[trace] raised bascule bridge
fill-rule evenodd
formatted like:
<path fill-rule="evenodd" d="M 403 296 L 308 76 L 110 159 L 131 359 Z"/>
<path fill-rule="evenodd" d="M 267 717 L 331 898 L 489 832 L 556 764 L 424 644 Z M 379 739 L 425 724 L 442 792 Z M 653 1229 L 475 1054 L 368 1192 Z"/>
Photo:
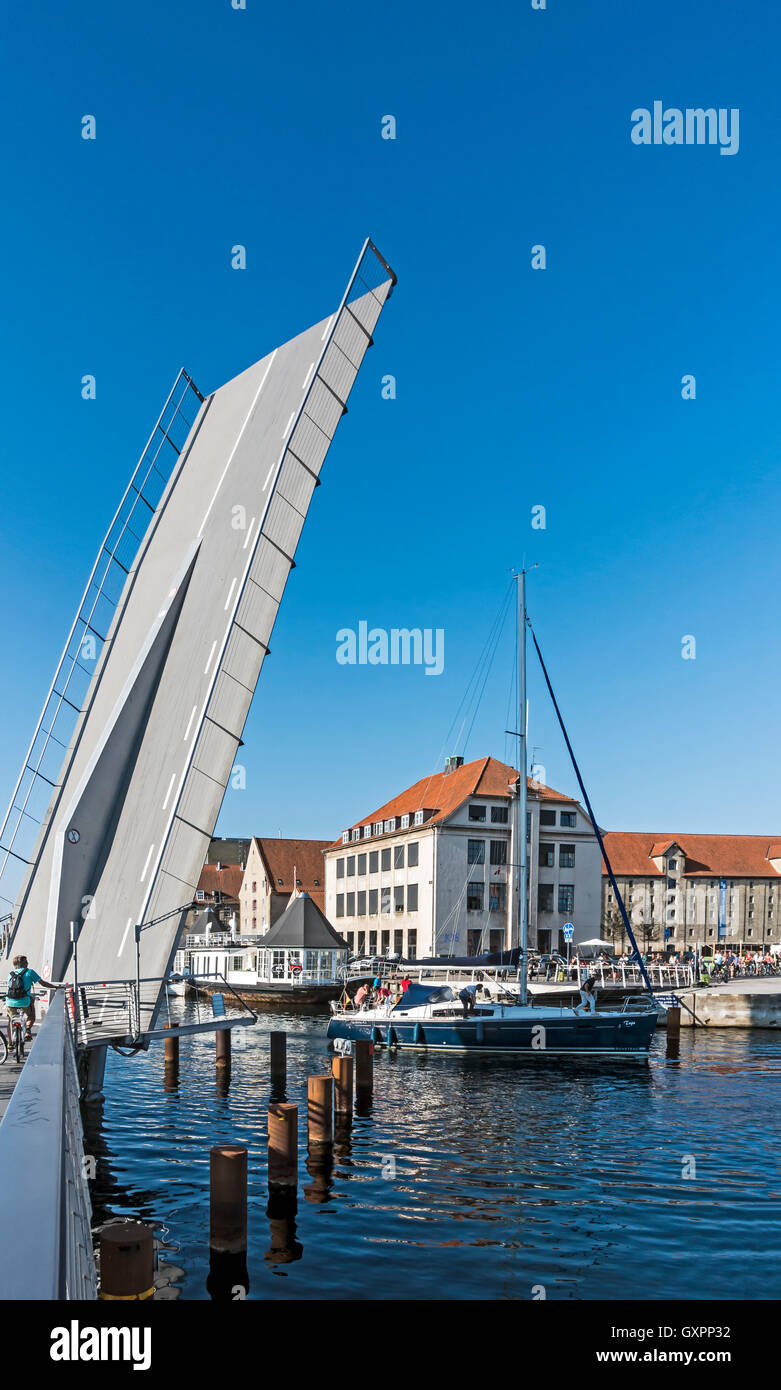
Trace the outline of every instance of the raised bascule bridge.
<path fill-rule="evenodd" d="M 336 429 L 396 276 L 374 244 L 367 238 L 337 310 L 204 397 L 184 369 L 178 375 L 98 552 L 0 830 L 0 941 L 6 966 L 22 952 L 45 979 L 66 980 L 72 988 L 55 996 L 0 1126 L 0 1153 L 6 1175 L 19 1167 L 21 1149 L 41 1139 L 25 1110 L 25 1082 L 35 1076 L 37 1052 L 63 1053 L 53 1092 L 50 1056 L 47 1077 L 65 1152 L 73 1141 L 76 1059 L 83 1095 L 100 1093 L 107 1045 L 140 1049 L 162 1033 L 161 1007 L 176 945 L 198 883 L 311 500 Z M 255 1020 L 249 1015 L 188 1025 L 191 1030 Z M 38 1103 L 36 1113 L 51 1142 L 51 1118 Z"/>

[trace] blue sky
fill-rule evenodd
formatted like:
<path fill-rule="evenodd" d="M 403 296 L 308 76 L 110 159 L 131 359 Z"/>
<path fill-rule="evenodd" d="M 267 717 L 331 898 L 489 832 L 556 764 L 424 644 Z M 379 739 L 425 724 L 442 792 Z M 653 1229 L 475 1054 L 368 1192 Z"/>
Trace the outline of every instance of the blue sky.
<path fill-rule="evenodd" d="M 544 12 L 523 3 L 355 6 L 191 0 L 120 7 L 47 1 L 6 15 L 2 64 L 4 377 L 2 594 L 6 660 L 0 694 L 0 782 L 10 789 L 99 540 L 177 370 L 183 364 L 205 393 L 334 308 L 364 236 L 370 233 L 400 276 L 316 493 L 245 734 L 246 789 L 227 793 L 219 831 L 329 837 L 438 765 L 445 752 L 504 757 L 513 654 L 508 623 L 466 748 L 446 737 L 515 565 L 536 562 L 528 603 L 600 821 L 609 828 L 780 833 L 777 703 L 781 674 L 778 634 L 779 296 L 779 14 L 771 3 L 550 0 Z M 630 113 L 659 99 L 668 106 L 740 108 L 740 152 L 724 158 L 716 147 L 637 147 L 630 141 Z M 337 665 L 335 633 L 364 619 L 372 626 L 445 628 L 445 672 Z M 537 672 L 530 670 L 531 738 L 551 785 L 576 790 Z M 230 247 L 247 245 L 247 270 L 230 269 Z M 83 374 L 97 376 L 97 400 L 80 399 Z M 531 270 L 531 246 L 546 245 L 547 270 Z M 696 375 L 696 401 L 681 400 L 683 374 Z M 96 116 L 97 140 L 81 140 L 81 117 Z M 381 399 L 383 374 L 397 377 L 397 400 Z M 397 140 L 380 138 L 383 115 L 396 116 Z M 547 507 L 546 530 L 530 527 L 533 505 Z M 681 659 L 683 636 L 696 637 L 696 660 Z"/>

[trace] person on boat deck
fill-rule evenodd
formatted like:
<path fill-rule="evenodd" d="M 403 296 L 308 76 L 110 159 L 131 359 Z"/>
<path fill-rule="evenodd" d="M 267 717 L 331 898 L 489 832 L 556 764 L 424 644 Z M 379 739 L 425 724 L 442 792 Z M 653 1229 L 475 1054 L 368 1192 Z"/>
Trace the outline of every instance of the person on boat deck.
<path fill-rule="evenodd" d="M 406 993 L 406 991 L 410 984 L 411 980 L 409 976 L 405 976 L 401 979 L 400 984 L 402 994 Z"/>
<path fill-rule="evenodd" d="M 463 1005 L 464 1017 L 466 1017 L 475 1011 L 476 996 L 480 986 L 475 984 L 470 984 L 461 989 L 458 996 Z"/>
<path fill-rule="evenodd" d="M 355 1005 L 356 1009 L 361 1009 L 366 1002 L 369 995 L 369 986 L 366 984 L 362 984 L 357 991 L 355 997 Z"/>
<path fill-rule="evenodd" d="M 580 1004 L 573 1009 L 576 1014 L 592 1013 L 596 1011 L 596 981 L 595 977 L 589 977 L 584 983 L 580 990 Z"/>
<path fill-rule="evenodd" d="M 378 992 L 380 1005 L 387 1003 L 391 997 L 391 987 L 385 982 L 380 987 Z"/>

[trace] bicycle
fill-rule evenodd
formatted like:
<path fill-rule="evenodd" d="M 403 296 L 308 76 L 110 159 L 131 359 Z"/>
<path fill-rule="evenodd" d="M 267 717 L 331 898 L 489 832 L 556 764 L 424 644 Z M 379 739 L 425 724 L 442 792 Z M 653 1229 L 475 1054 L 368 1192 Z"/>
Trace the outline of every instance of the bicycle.
<path fill-rule="evenodd" d="M 16 1012 L 10 1016 L 11 1044 L 11 1050 L 14 1056 L 14 1060 L 19 1064 L 24 1060 L 25 1048 L 26 1019 L 21 1013 Z"/>
<path fill-rule="evenodd" d="M 8 1045 L 5 1036 L 5 1030 L 0 1028 L 0 1066 L 4 1064 L 8 1057 Z"/>

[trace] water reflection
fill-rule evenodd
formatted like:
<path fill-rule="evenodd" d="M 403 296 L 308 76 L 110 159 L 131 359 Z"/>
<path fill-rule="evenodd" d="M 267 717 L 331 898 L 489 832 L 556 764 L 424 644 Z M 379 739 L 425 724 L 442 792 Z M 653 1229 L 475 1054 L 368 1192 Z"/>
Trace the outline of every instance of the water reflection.
<path fill-rule="evenodd" d="M 781 1041 L 772 1034 L 682 1030 L 676 1056 L 667 1056 L 665 1034 L 657 1034 L 649 1064 L 592 1059 L 540 1065 L 539 1059 L 377 1053 L 373 1092 L 357 1097 L 353 1121 L 337 1116 L 333 1145 L 306 1150 L 306 1077 L 329 1069 L 323 1018 L 274 1014 L 266 1015 L 234 1050 L 229 1084 L 216 1073 L 213 1038 L 182 1037 L 178 1077 L 163 1067 L 162 1048 L 133 1059 L 109 1056 L 102 1126 L 92 1124 L 87 1150 L 98 1158 L 93 1194 L 96 1224 L 115 1213 L 163 1223 L 180 1269 L 183 1298 L 531 1297 L 532 1286 L 545 1283 L 548 1298 L 701 1297 L 705 1267 L 709 1297 L 770 1298 L 780 1291 L 774 1251 L 781 1228 L 781 1161 L 769 1137 L 777 1131 Z M 249 1150 L 249 1247 L 243 1271 L 216 1269 L 208 1251 L 208 1154 L 213 1143 L 242 1142 Z M 266 1110 L 273 1099 L 298 1105 L 300 1190 L 268 1191 Z M 268 1028 L 288 1030 L 286 1084 L 271 1092 Z M 684 1177 L 685 1155 L 695 1160 Z"/>

